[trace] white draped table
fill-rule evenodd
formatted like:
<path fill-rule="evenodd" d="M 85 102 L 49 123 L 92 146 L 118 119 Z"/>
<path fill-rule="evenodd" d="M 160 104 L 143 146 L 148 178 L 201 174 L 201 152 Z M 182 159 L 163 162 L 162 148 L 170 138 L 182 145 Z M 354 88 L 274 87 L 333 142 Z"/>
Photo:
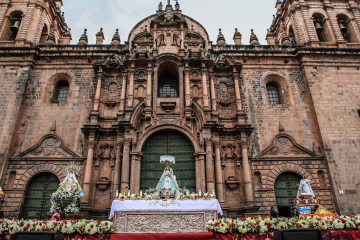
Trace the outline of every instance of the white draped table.
<path fill-rule="evenodd" d="M 217 218 L 217 213 L 223 215 L 220 205 L 218 200 L 170 200 L 166 201 L 158 200 L 124 200 L 126 201 L 115 200 L 112 204 L 109 218 L 111 219 L 115 216 L 114 223 L 117 233 L 161 233 L 184 232 L 206 232 L 206 222 L 211 219 Z"/>

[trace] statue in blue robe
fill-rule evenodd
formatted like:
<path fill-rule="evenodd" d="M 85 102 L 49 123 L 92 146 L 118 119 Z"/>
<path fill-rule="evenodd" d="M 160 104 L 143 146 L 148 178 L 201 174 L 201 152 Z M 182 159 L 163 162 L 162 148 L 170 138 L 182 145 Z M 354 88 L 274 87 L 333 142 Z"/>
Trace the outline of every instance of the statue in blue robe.
<path fill-rule="evenodd" d="M 179 187 L 177 183 L 175 175 L 173 173 L 173 169 L 168 165 L 167 165 L 156 187 L 157 188 L 158 188 L 161 192 L 164 187 L 168 191 L 170 187 L 173 194 Z"/>

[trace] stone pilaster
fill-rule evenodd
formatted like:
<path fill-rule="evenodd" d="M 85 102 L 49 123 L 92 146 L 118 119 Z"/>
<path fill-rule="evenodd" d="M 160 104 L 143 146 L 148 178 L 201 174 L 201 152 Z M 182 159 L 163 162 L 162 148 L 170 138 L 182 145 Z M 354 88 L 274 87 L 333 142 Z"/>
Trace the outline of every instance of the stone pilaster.
<path fill-rule="evenodd" d="M 234 80 L 235 89 L 236 101 L 237 111 L 238 113 L 242 112 L 242 108 L 241 97 L 239 83 L 239 74 L 238 72 L 234 72 L 233 74 Z"/>
<path fill-rule="evenodd" d="M 87 204 L 89 203 L 90 191 L 91 184 L 93 159 L 94 155 L 94 150 L 96 143 L 94 140 L 89 140 L 88 145 L 88 151 L 86 164 L 85 171 L 83 187 L 83 191 L 84 195 L 82 198 L 82 202 Z"/>
<path fill-rule="evenodd" d="M 122 112 L 124 111 L 125 107 L 126 92 L 127 82 L 127 75 L 128 75 L 126 71 L 125 70 L 122 74 L 123 77 L 122 86 L 120 101 L 120 106 L 119 111 Z"/>
<path fill-rule="evenodd" d="M 204 67 L 202 70 L 202 78 L 203 94 L 203 103 L 204 103 L 203 107 L 205 108 L 209 108 L 209 97 L 208 93 L 207 76 L 207 71 Z"/>
<path fill-rule="evenodd" d="M 215 165 L 216 183 L 216 191 L 217 199 L 218 199 L 220 203 L 224 203 L 224 190 L 223 179 L 221 162 L 220 153 L 220 147 L 221 145 L 219 141 L 215 141 L 214 143 L 215 149 Z"/>
<path fill-rule="evenodd" d="M 205 139 L 206 149 L 206 178 L 207 188 L 207 192 L 212 192 L 212 190 L 215 190 L 214 176 L 214 172 L 213 153 L 213 143 L 211 139 Z"/>
<path fill-rule="evenodd" d="M 123 189 L 130 186 L 129 185 L 130 179 L 129 180 L 130 172 L 130 153 L 131 139 L 126 139 L 124 140 L 123 157 L 122 165 L 121 184 L 121 189 Z"/>
<path fill-rule="evenodd" d="M 331 24 L 331 28 L 333 31 L 334 36 L 335 36 L 337 44 L 338 43 L 346 43 L 340 30 L 338 22 L 334 11 L 334 7 L 332 3 L 324 3 L 324 6 L 329 17 L 330 22 Z"/>
<path fill-rule="evenodd" d="M 97 85 L 96 89 L 94 102 L 94 106 L 93 110 L 95 111 L 99 111 L 100 99 L 101 92 L 102 76 L 102 68 L 100 67 L 98 72 L 97 75 Z"/>
<path fill-rule="evenodd" d="M 153 70 L 150 66 L 147 70 L 147 77 L 148 75 L 147 84 L 147 88 L 146 103 L 146 107 L 147 107 L 151 108 L 152 96 L 152 76 Z"/>
<path fill-rule="evenodd" d="M 134 79 L 135 69 L 133 67 L 129 70 L 130 78 L 129 82 L 128 97 L 127 108 L 133 108 L 134 91 Z"/>
<path fill-rule="evenodd" d="M 191 106 L 190 85 L 190 81 L 189 77 L 190 73 L 190 69 L 189 67 L 185 67 L 184 74 L 185 72 L 185 99 L 186 105 L 184 106 L 189 107 Z"/>
<path fill-rule="evenodd" d="M 120 179 L 121 173 L 121 155 L 122 145 L 123 145 L 121 141 L 117 141 L 116 144 L 116 157 L 114 171 L 114 191 L 119 190 L 120 186 L 120 182 L 121 178 Z"/>
<path fill-rule="evenodd" d="M 210 82 L 211 98 L 211 103 L 212 109 L 215 113 L 217 109 L 216 93 L 215 90 L 215 85 L 214 80 L 215 76 L 213 72 L 211 73 L 210 74 Z"/>
<path fill-rule="evenodd" d="M 243 162 L 243 167 L 245 187 L 246 202 L 247 204 L 251 203 L 254 203 L 254 195 L 252 183 L 251 174 L 251 170 L 248 157 L 248 141 L 245 139 L 241 141 L 242 154 Z"/>

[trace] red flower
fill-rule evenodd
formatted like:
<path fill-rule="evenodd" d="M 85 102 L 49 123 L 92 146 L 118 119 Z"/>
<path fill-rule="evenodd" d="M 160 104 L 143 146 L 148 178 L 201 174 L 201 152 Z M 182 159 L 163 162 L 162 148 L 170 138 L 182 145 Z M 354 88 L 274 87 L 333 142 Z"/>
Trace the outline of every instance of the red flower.
<path fill-rule="evenodd" d="M 105 222 L 106 227 L 108 224 L 108 222 Z"/>
<path fill-rule="evenodd" d="M 243 224 L 242 228 L 244 229 L 245 227 Z"/>
<path fill-rule="evenodd" d="M 92 228 L 93 228 L 93 225 L 89 226 Z"/>

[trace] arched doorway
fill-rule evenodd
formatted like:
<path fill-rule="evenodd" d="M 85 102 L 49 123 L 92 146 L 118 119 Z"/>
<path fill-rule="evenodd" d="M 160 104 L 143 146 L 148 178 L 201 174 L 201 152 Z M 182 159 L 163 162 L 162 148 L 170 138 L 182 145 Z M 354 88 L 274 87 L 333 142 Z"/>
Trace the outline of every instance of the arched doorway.
<path fill-rule="evenodd" d="M 50 199 L 50 195 L 58 189 L 60 183 L 58 178 L 54 174 L 50 173 L 42 173 L 35 176 L 30 182 L 27 188 L 27 192 L 25 198 L 22 215 L 22 219 L 46 219 L 46 217 L 43 217 L 42 214 L 48 214 L 51 206 Z"/>
<path fill-rule="evenodd" d="M 194 148 L 191 142 L 187 138 L 187 137 L 177 132 L 169 131 L 165 131 L 152 135 L 146 142 L 142 150 L 141 174 L 140 177 L 140 189 L 145 191 L 156 186 L 164 170 L 165 166 L 159 162 L 162 155 L 170 155 L 175 157 L 176 164 L 172 166 L 178 183 L 179 187 L 185 187 L 191 191 L 189 192 L 196 192 L 196 186 L 195 165 L 194 156 Z"/>
<path fill-rule="evenodd" d="M 291 217 L 291 213 L 293 210 L 293 202 L 292 202 L 296 197 L 298 190 L 298 186 L 300 182 L 301 178 L 301 177 L 294 173 L 290 172 L 285 172 L 278 176 L 275 182 L 275 189 L 276 203 L 279 211 L 279 215 L 285 217 Z"/>

